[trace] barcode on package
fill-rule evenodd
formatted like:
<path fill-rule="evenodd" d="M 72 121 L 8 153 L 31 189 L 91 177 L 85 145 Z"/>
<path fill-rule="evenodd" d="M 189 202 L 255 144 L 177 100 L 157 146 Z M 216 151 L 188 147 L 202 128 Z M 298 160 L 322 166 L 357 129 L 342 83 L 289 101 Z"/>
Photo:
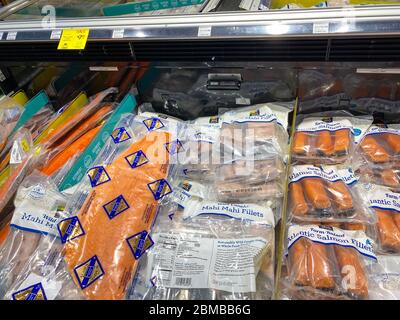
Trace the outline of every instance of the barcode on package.
<path fill-rule="evenodd" d="M 191 280 L 193 279 L 189 278 L 176 278 L 176 284 L 177 286 L 186 287 L 191 286 Z"/>

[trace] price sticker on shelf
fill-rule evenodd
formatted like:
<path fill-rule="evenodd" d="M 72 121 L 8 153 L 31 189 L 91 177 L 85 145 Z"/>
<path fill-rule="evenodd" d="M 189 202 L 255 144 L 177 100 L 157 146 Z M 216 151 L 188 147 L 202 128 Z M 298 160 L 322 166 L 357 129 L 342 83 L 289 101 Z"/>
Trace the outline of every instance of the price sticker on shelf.
<path fill-rule="evenodd" d="M 51 32 L 50 39 L 51 40 L 58 40 L 60 39 L 62 34 L 62 30 L 54 30 Z"/>
<path fill-rule="evenodd" d="M 0 32 L 0 40 L 2 40 L 4 33 L 5 32 Z"/>
<path fill-rule="evenodd" d="M 13 41 L 11 40 L 16 40 L 17 34 L 17 32 L 8 32 L 6 39 L 6 40 Z"/>
<path fill-rule="evenodd" d="M 198 29 L 198 37 L 207 37 L 211 36 L 212 28 L 211 26 L 200 26 Z"/>
<path fill-rule="evenodd" d="M 329 22 L 318 22 L 313 24 L 313 34 L 324 33 L 329 33 Z"/>
<path fill-rule="evenodd" d="M 58 49 L 59 50 L 81 50 L 85 49 L 89 34 L 89 29 L 64 29 L 62 32 L 61 38 L 59 42 Z"/>
<path fill-rule="evenodd" d="M 112 38 L 115 39 L 120 39 L 124 38 L 124 31 L 126 30 L 122 29 L 115 29 L 114 31 L 113 29 Z"/>

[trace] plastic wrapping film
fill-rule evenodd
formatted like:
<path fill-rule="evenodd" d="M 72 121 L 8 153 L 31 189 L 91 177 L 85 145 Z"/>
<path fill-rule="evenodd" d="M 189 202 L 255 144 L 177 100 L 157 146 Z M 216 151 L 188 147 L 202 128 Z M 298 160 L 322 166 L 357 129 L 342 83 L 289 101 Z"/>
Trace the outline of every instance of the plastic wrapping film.
<path fill-rule="evenodd" d="M 0 298 L 3 298 L 7 290 L 12 284 L 20 273 L 25 265 L 37 248 L 41 239 L 42 235 L 51 235 L 55 236 L 58 234 L 57 227 L 57 222 L 59 222 L 58 211 L 64 208 L 66 203 L 66 197 L 59 192 L 57 187 L 50 178 L 35 171 L 32 174 L 25 178 L 19 188 L 14 201 L 15 208 L 11 221 L 11 230 L 0 252 Z"/>
<path fill-rule="evenodd" d="M 293 108 L 293 103 L 272 103 L 257 105 L 229 111 L 221 114 L 222 124 L 220 138 L 221 165 L 217 167 L 216 191 L 218 196 L 218 200 L 224 202 L 249 202 L 271 198 L 279 198 L 283 196 L 282 176 L 284 164 L 287 160 L 288 150 L 288 141 L 287 126 L 289 113 Z"/>
<path fill-rule="evenodd" d="M 129 295 L 129 299 L 162 300 L 227 300 L 268 299 L 272 298 L 274 279 L 274 219 L 273 212 L 270 208 L 256 205 L 241 205 L 205 202 L 201 203 L 196 207 L 190 206 L 178 211 L 165 208 L 166 212 L 162 212 L 163 216 L 170 219 L 161 219 L 154 229 L 152 235 L 154 245 L 141 261 Z"/>
<path fill-rule="evenodd" d="M 389 188 L 377 185 L 369 184 L 363 184 L 359 186 L 360 192 L 363 196 L 364 202 L 366 207 L 369 207 L 375 217 L 376 221 L 375 227 L 380 251 L 388 253 L 400 253 L 400 207 L 399 202 L 400 198 L 400 194 Z"/>
<path fill-rule="evenodd" d="M 344 112 L 338 112 L 336 113 L 329 113 L 314 115 L 309 115 L 303 118 L 297 125 L 292 145 L 292 153 L 293 161 L 298 162 L 322 164 L 320 163 L 330 164 L 343 163 L 350 160 L 351 156 L 356 145 L 364 135 L 372 123 L 371 117 L 355 117 L 348 113 Z"/>
<path fill-rule="evenodd" d="M 186 128 L 186 134 L 183 138 L 183 150 L 176 169 L 180 176 L 174 181 L 173 204 L 162 207 L 151 236 L 155 245 L 146 253 L 140 263 L 129 293 L 129 299 L 162 300 L 182 300 L 205 299 L 217 300 L 244 299 L 271 299 L 274 287 L 274 259 L 275 245 L 274 227 L 280 216 L 282 191 L 276 192 L 283 175 L 283 161 L 286 157 L 288 137 L 286 131 L 288 114 L 290 110 L 290 104 L 276 106 L 272 104 L 254 106 L 225 112 L 218 117 L 204 117 L 190 122 Z M 254 141 L 242 143 L 248 136 L 232 136 L 228 145 L 230 156 L 223 152 L 225 140 L 221 137 L 225 126 L 233 126 L 242 133 L 244 129 L 248 129 L 248 123 L 254 124 L 259 134 L 257 142 L 257 166 L 254 162 Z M 231 155 L 236 153 L 237 157 L 232 161 Z M 190 161 L 200 164 L 189 166 Z M 236 188 L 228 187 L 229 182 Z M 257 190 L 261 186 L 263 192 Z M 213 161 L 217 161 L 215 167 Z"/>
<path fill-rule="evenodd" d="M 399 156 L 400 152 L 399 146 L 400 140 L 400 126 L 396 124 L 385 126 L 381 126 L 373 125 L 368 131 L 365 136 L 361 141 L 358 147 L 355 151 L 353 165 L 354 170 L 362 182 L 376 184 L 386 186 L 399 191 L 400 183 L 400 177 L 399 173 L 400 165 L 400 160 Z"/>
<path fill-rule="evenodd" d="M 327 165 L 323 166 L 303 165 L 292 166 L 289 178 L 289 219 L 299 221 L 318 221 L 368 223 L 374 223 L 375 220 L 373 216 L 365 205 L 358 188 L 356 188 L 357 180 L 351 168 L 344 166 Z"/>
<path fill-rule="evenodd" d="M 287 276 L 284 280 L 284 289 L 285 295 L 293 299 L 369 299 L 374 287 L 374 278 L 371 273 L 378 263 L 375 252 L 375 242 L 367 236 L 363 230 L 345 230 L 330 226 L 306 225 L 290 225 L 288 229 L 287 242 L 287 263 L 288 271 Z"/>
<path fill-rule="evenodd" d="M 0 101 L 0 124 L 1 128 L 0 133 L 0 153 L 4 147 L 7 143 L 8 138 L 19 118 L 22 112 L 22 107 L 12 99 L 8 97 L 3 97 Z"/>
<path fill-rule="evenodd" d="M 169 162 L 177 150 L 174 143 L 177 139 L 175 133 L 169 131 L 167 122 L 156 118 L 148 118 L 126 114 L 119 123 L 98 157 L 95 166 L 89 170 L 87 179 L 81 182 L 69 200 L 64 213 L 67 217 L 58 224 L 59 238 L 44 237 L 36 251 L 6 295 L 8 299 L 25 299 L 40 296 L 32 294 L 32 290 L 39 290 L 49 299 L 83 299 L 122 299 L 125 295 L 126 285 L 130 282 L 139 258 L 152 242 L 149 236 L 150 228 L 156 216 L 159 202 L 164 201 L 173 190 L 167 180 L 169 171 Z M 56 294 L 52 294 L 53 287 L 57 286 L 56 281 L 61 289 Z M 53 257 L 49 263 L 48 256 L 43 250 L 47 250 Z M 46 295 L 46 285 L 52 295 Z M 30 278 L 35 279 L 36 283 L 31 284 Z"/>

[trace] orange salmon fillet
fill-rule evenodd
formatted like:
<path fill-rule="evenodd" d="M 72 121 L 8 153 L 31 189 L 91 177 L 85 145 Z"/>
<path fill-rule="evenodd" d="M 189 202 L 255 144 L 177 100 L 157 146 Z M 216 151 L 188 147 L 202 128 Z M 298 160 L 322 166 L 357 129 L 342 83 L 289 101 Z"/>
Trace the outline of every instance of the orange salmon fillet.
<path fill-rule="evenodd" d="M 156 199 L 151 190 L 157 188 L 157 181 L 167 177 L 168 171 L 169 154 L 165 145 L 170 142 L 170 133 L 153 131 L 149 133 L 145 138 L 133 144 L 110 164 L 104 167 L 109 179 L 94 187 L 91 191 L 77 216 L 85 233 L 74 239 L 67 241 L 64 250 L 68 270 L 86 298 L 96 300 L 118 300 L 124 298 L 126 289 L 136 269 L 138 261 L 130 244 L 135 247 L 134 241 L 129 243 L 128 239 L 139 239 L 134 236 L 150 229 L 155 218 L 159 199 Z M 136 158 L 137 165 L 132 166 L 128 161 Z M 96 264 L 90 266 L 90 271 L 85 267 L 96 259 Z M 165 195 L 171 191 L 169 186 L 163 189 Z M 118 198 L 122 201 L 117 206 L 113 201 Z M 113 215 L 106 212 L 111 210 L 115 210 Z M 145 158 L 137 156 L 144 152 Z M 120 199 L 121 195 L 125 201 Z"/>
<path fill-rule="evenodd" d="M 68 147 L 54 157 L 42 168 L 41 172 L 49 176 L 50 176 L 58 170 L 63 166 L 76 154 L 82 153 L 90 143 L 101 128 L 101 126 L 92 129 L 82 136 Z"/>

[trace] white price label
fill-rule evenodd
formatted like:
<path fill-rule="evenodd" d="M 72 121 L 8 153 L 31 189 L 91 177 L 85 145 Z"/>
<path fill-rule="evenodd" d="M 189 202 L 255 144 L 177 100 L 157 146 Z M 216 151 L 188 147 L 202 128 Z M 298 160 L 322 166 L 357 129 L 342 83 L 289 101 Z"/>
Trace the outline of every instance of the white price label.
<path fill-rule="evenodd" d="M 17 32 L 8 32 L 6 39 L 7 40 L 16 40 L 17 34 Z"/>
<path fill-rule="evenodd" d="M 207 37 L 211 36 L 212 27 L 210 26 L 202 26 L 198 28 L 198 36 L 201 37 Z"/>
<path fill-rule="evenodd" d="M 58 40 L 60 39 L 62 34 L 62 30 L 53 30 L 51 33 L 50 40 Z"/>
<path fill-rule="evenodd" d="M 313 24 L 313 32 L 314 34 L 323 33 L 328 33 L 329 31 L 329 22 L 318 22 Z"/>
<path fill-rule="evenodd" d="M 115 39 L 120 39 L 124 38 L 124 29 L 116 29 L 114 30 L 113 31 L 112 38 Z"/>

